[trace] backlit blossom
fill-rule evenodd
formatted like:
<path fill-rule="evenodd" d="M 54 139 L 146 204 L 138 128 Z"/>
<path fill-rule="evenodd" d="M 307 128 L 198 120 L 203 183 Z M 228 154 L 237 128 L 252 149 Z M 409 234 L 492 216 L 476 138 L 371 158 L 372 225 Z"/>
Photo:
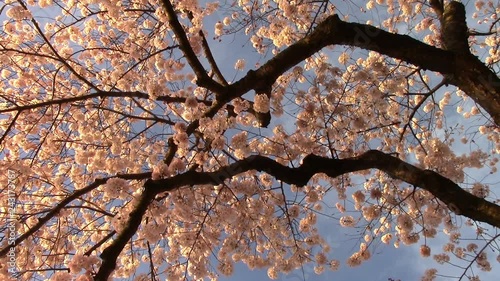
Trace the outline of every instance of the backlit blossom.
<path fill-rule="evenodd" d="M 435 280 L 436 275 L 437 271 L 436 269 L 430 269 L 426 270 L 424 275 L 421 279 L 421 281 L 431 281 Z"/>
<path fill-rule="evenodd" d="M 355 219 L 351 216 L 344 216 L 340 218 L 340 222 L 341 226 L 346 227 L 353 227 L 356 223 Z"/>
<path fill-rule="evenodd" d="M 223 34 L 223 29 L 224 25 L 220 21 L 215 24 L 215 35 L 220 36 Z"/>
<path fill-rule="evenodd" d="M 352 256 L 348 258 L 347 263 L 348 266 L 353 267 L 359 266 L 363 260 L 363 259 L 360 253 L 357 252 L 352 255 Z"/>
<path fill-rule="evenodd" d="M 420 248 L 420 255 L 423 257 L 429 257 L 431 253 L 431 250 L 429 246 L 425 245 L 421 245 Z"/>
<path fill-rule="evenodd" d="M 26 10 L 21 6 L 14 6 L 6 10 L 6 16 L 15 20 L 21 20 L 25 18 L 31 18 L 31 13 L 27 10 Z"/>
<path fill-rule="evenodd" d="M 412 230 L 413 228 L 413 222 L 410 216 L 405 214 L 401 214 L 403 215 L 399 215 L 397 220 L 398 222 L 398 227 L 404 232 L 408 232 Z"/>
<path fill-rule="evenodd" d="M 196 108 L 198 104 L 198 102 L 197 102 L 195 97 L 194 96 L 190 96 L 186 98 L 186 102 L 185 103 L 188 108 Z"/>
<path fill-rule="evenodd" d="M 338 202 L 336 204 L 336 208 L 337 208 L 339 212 L 344 213 L 345 211 L 345 207 L 341 204 Z"/>
<path fill-rule="evenodd" d="M 235 64 L 234 68 L 237 70 L 243 70 L 245 67 L 245 60 L 241 59 L 238 59 L 236 63 Z"/>
<path fill-rule="evenodd" d="M 388 233 L 386 234 L 384 234 L 381 239 L 383 243 L 388 244 L 391 240 L 393 236 L 392 234 Z"/>
<path fill-rule="evenodd" d="M 269 106 L 270 106 L 269 102 L 269 98 L 264 94 L 259 94 L 254 96 L 254 110 L 257 112 L 264 113 L 269 112 Z"/>
<path fill-rule="evenodd" d="M 348 54 L 344 52 L 344 53 L 341 54 L 338 59 L 339 63 L 344 64 L 346 64 L 348 59 L 349 59 L 349 55 Z"/>
<path fill-rule="evenodd" d="M 436 261 L 441 264 L 446 263 L 444 262 L 449 262 L 450 258 L 448 255 L 444 254 L 438 254 L 433 256 Z"/>
<path fill-rule="evenodd" d="M 270 267 L 267 272 L 268 276 L 270 279 L 274 280 L 278 278 L 278 276 L 276 268 L 272 267 Z"/>
<path fill-rule="evenodd" d="M 330 263 L 330 269 L 335 271 L 338 270 L 340 263 L 338 260 L 332 260 Z"/>

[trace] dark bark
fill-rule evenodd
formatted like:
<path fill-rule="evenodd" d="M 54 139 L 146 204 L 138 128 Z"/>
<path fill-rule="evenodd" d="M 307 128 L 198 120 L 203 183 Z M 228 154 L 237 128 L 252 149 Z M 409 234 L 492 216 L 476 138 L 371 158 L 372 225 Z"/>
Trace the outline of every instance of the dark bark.
<path fill-rule="evenodd" d="M 377 169 L 386 173 L 391 177 L 424 189 L 430 192 L 448 206 L 454 212 L 477 221 L 485 222 L 496 227 L 500 227 L 500 207 L 482 198 L 477 197 L 466 191 L 452 181 L 431 170 L 424 170 L 405 162 L 398 158 L 376 150 L 372 150 L 358 156 L 344 159 L 331 159 L 310 154 L 304 158 L 302 165 L 296 168 L 291 168 L 282 165 L 270 158 L 258 155 L 254 155 L 221 168 L 213 172 L 203 172 L 189 171 L 169 178 L 148 182 L 147 188 L 154 189 L 156 193 L 171 191 L 183 186 L 191 186 L 207 184 L 217 185 L 230 178 L 246 171 L 255 170 L 267 173 L 276 179 L 286 183 L 301 186 L 305 186 L 312 176 L 318 173 L 323 173 L 333 178 L 349 173 L 371 169 Z"/>
<path fill-rule="evenodd" d="M 152 189 L 146 189 L 138 200 L 137 205 L 129 215 L 128 222 L 124 228 L 108 247 L 104 249 L 100 256 L 102 263 L 97 273 L 94 277 L 94 281 L 106 281 L 116 267 L 116 262 L 118 257 L 127 243 L 137 231 L 147 210 L 148 207 L 156 194 Z"/>
<path fill-rule="evenodd" d="M 455 1 L 451 1 L 446 6 L 443 12 L 440 16 L 441 28 L 441 38 L 443 49 L 451 51 L 456 53 L 469 54 L 468 35 L 468 30 L 466 22 L 466 13 L 465 8 L 463 4 Z"/>
<path fill-rule="evenodd" d="M 410 63 L 423 69 L 438 72 L 447 78 L 447 83 L 454 85 L 462 90 L 490 114 L 495 124 L 500 125 L 500 80 L 493 71 L 468 51 L 463 52 L 463 42 L 453 38 L 463 36 L 460 28 L 455 36 L 449 35 L 449 45 L 458 48 L 454 51 L 441 49 L 424 43 L 409 36 L 390 33 L 383 30 L 366 24 L 350 23 L 343 21 L 336 15 L 332 15 L 318 25 L 312 33 L 287 48 L 256 70 L 250 72 L 243 78 L 227 88 L 227 95 L 220 100 L 226 102 L 251 90 L 260 89 L 273 84 L 280 75 L 328 45 L 345 45 L 358 47 L 377 52 L 384 55 Z M 456 19 L 449 16 L 451 22 Z"/>

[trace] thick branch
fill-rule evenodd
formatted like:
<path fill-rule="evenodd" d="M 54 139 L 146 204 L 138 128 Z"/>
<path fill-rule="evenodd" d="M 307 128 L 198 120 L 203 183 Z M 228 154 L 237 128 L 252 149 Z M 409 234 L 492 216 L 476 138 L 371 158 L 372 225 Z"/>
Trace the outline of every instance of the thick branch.
<path fill-rule="evenodd" d="M 386 173 L 394 179 L 398 179 L 428 191 L 445 203 L 452 211 L 478 221 L 485 222 L 493 226 L 500 227 L 500 206 L 494 204 L 471 194 L 450 180 L 433 171 L 420 169 L 395 157 L 376 150 L 371 150 L 359 156 L 345 159 L 331 159 L 313 155 L 309 155 L 303 160 L 303 164 L 297 168 L 290 168 L 282 165 L 267 157 L 255 155 L 236 162 L 213 172 L 202 172 L 190 171 L 173 177 L 155 181 L 149 180 L 144 187 L 148 189 L 154 189 L 156 193 L 174 190 L 182 186 L 193 185 L 212 184 L 216 185 L 241 173 L 251 170 L 266 172 L 281 181 L 299 186 L 305 185 L 314 174 L 323 173 L 333 178 L 348 173 L 370 169 L 377 169 Z"/>
<path fill-rule="evenodd" d="M 452 51 L 456 53 L 470 54 L 469 46 L 468 41 L 468 29 L 466 21 L 466 12 L 465 7 L 462 3 L 455 1 L 450 1 L 446 6 L 440 19 L 441 25 L 441 38 L 442 44 L 444 49 Z"/>
<path fill-rule="evenodd" d="M 127 243 L 137 231 L 137 230 L 148 207 L 156 194 L 153 190 L 145 190 L 139 199 L 137 205 L 133 211 L 129 215 L 128 223 L 115 240 L 107 247 L 103 251 L 100 256 L 102 263 L 97 273 L 94 278 L 95 281 L 106 281 L 116 267 L 116 262 L 119 255 Z"/>
<path fill-rule="evenodd" d="M 344 22 L 336 15 L 332 15 L 318 25 L 312 33 L 285 49 L 258 69 L 250 72 L 244 77 L 229 87 L 228 95 L 220 100 L 226 102 L 253 89 L 264 89 L 271 86 L 280 75 L 328 45 L 345 45 L 358 47 L 376 52 L 417 66 L 423 69 L 439 72 L 448 78 L 447 82 L 456 86 L 465 92 L 491 115 L 496 124 L 500 124 L 500 79 L 478 59 L 470 53 L 458 55 L 452 51 L 443 50 L 426 44 L 409 36 L 390 33 L 370 25 Z"/>
<path fill-rule="evenodd" d="M 332 159 L 313 155 L 309 155 L 303 160 L 303 164 L 296 168 L 290 168 L 282 165 L 267 157 L 255 155 L 221 168 L 213 172 L 197 172 L 192 170 L 169 178 L 158 180 L 148 179 L 144 185 L 145 191 L 141 197 L 137 206 L 131 213 L 127 225 L 117 238 L 101 253 L 102 264 L 94 280 L 106 280 L 115 268 L 117 258 L 127 243 L 136 232 L 151 201 L 159 193 L 171 191 L 183 186 L 210 184 L 218 185 L 238 174 L 252 170 L 266 172 L 278 180 L 299 186 L 305 186 L 312 176 L 318 173 L 323 173 L 333 178 L 349 173 L 375 168 L 380 170 L 392 177 L 429 191 L 443 202 L 454 212 L 478 221 L 485 222 L 493 226 L 500 227 L 500 207 L 481 198 L 475 196 L 460 188 L 457 184 L 433 171 L 420 169 L 397 158 L 376 150 L 371 150 L 359 156 L 345 159 Z"/>

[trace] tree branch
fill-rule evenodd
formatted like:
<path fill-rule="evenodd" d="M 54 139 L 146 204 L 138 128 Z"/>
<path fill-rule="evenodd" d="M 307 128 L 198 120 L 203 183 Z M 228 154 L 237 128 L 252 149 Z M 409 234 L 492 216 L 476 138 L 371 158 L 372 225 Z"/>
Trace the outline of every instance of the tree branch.
<path fill-rule="evenodd" d="M 125 227 L 118 236 L 109 246 L 104 249 L 100 256 L 102 263 L 97 273 L 94 278 L 95 281 L 106 281 L 116 267 L 116 261 L 119 255 L 127 243 L 137 231 L 140 225 L 149 205 L 157 193 L 152 190 L 146 189 L 142 194 L 134 210 L 129 215 L 129 219 Z"/>
<path fill-rule="evenodd" d="M 225 86 L 229 85 L 219 68 L 214 58 L 208 43 L 204 34 L 202 30 L 201 29 L 198 33 L 198 34 L 201 38 L 202 42 L 201 43 L 203 49 L 206 57 L 215 75 L 223 86 Z M 188 12 L 188 16 L 191 21 L 193 20 L 193 16 L 192 12 Z"/>
<path fill-rule="evenodd" d="M 15 240 L 15 245 L 19 245 L 20 243 L 40 229 L 42 226 L 59 213 L 59 211 L 72 201 L 81 196 L 106 183 L 109 179 L 114 178 L 118 178 L 130 180 L 139 180 L 148 178 L 152 175 L 149 171 L 144 173 L 132 174 L 127 174 L 119 175 L 111 177 L 99 179 L 94 180 L 94 182 L 83 188 L 76 191 L 53 207 L 44 217 L 38 218 L 38 222 L 31 228 Z M 6 255 L 10 248 L 10 246 L 7 246 L 0 250 L 0 258 Z"/>
<path fill-rule="evenodd" d="M 41 107 L 53 105 L 58 105 L 80 101 L 82 101 L 94 98 L 117 97 L 125 98 L 126 97 L 130 98 L 134 98 L 150 99 L 150 96 L 148 94 L 137 91 L 130 91 L 126 92 L 116 91 L 98 91 L 98 92 L 80 96 L 70 97 L 47 101 L 31 104 L 20 106 L 16 106 L 0 110 L 0 114 L 10 112 L 17 111 L 19 112 L 27 110 L 35 109 Z M 178 102 L 179 103 L 185 102 L 186 98 L 182 97 L 161 96 L 155 99 L 158 101 L 162 101 L 168 103 Z M 206 105 L 210 105 L 210 102 L 196 99 L 198 103 L 203 103 Z"/>
<path fill-rule="evenodd" d="M 148 189 L 154 189 L 156 193 L 168 191 L 187 185 L 220 184 L 225 180 L 244 172 L 251 170 L 266 172 L 278 180 L 299 186 L 305 186 L 312 176 L 318 173 L 323 173 L 333 178 L 349 173 L 370 169 L 377 169 L 386 173 L 392 178 L 400 180 L 429 191 L 448 206 L 454 212 L 477 221 L 485 222 L 496 227 L 500 227 L 500 206 L 481 198 L 477 197 L 466 191 L 450 180 L 433 171 L 420 169 L 395 157 L 376 150 L 371 150 L 356 157 L 341 159 L 331 159 L 310 154 L 304 158 L 302 165 L 296 168 L 290 168 L 282 165 L 267 157 L 256 155 L 240 160 L 213 172 L 201 172 L 191 171 L 168 178 L 154 181 L 149 179 L 144 186 Z"/>
<path fill-rule="evenodd" d="M 372 26 L 364 24 L 343 22 L 337 15 L 332 15 L 318 25 L 314 31 L 302 39 L 285 49 L 255 71 L 251 71 L 244 77 L 235 83 L 229 86 L 228 95 L 221 97 L 219 101 L 226 102 L 242 95 L 250 90 L 265 89 L 270 87 L 280 75 L 328 45 L 347 45 L 369 50 L 412 64 L 426 70 L 436 71 L 447 77 L 447 82 L 458 87 L 486 110 L 492 117 L 496 125 L 500 124 L 500 79 L 476 57 L 469 53 L 459 54 L 431 46 L 406 35 L 394 34 Z"/>
<path fill-rule="evenodd" d="M 198 86 L 206 88 L 216 93 L 219 93 L 223 91 L 224 87 L 209 77 L 203 66 L 197 57 L 191 46 L 188 38 L 182 26 L 178 20 L 176 13 L 170 1 L 168 0 L 161 0 L 168 16 L 170 26 L 174 33 L 179 44 L 180 48 L 186 57 L 187 61 L 193 70 L 197 78 L 197 82 Z"/>

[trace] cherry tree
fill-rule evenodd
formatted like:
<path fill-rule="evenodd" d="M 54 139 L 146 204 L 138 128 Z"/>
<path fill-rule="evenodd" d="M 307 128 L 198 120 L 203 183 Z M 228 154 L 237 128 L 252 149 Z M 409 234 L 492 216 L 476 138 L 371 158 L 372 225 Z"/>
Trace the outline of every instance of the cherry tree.
<path fill-rule="evenodd" d="M 500 143 L 500 14 L 497 1 L 404 1 L 382 0 L 359 1 L 275 0 L 204 1 L 134 0 L 5 0 L 0 9 L 0 97 L 1 259 L 1 279 L 18 277 L 22 280 L 109 280 L 122 278 L 140 280 L 216 280 L 220 275 L 232 275 L 236 263 L 243 263 L 251 269 L 265 268 L 272 280 L 310 263 L 317 274 L 344 266 L 359 266 L 370 257 L 374 243 L 420 246 L 421 255 L 439 263 L 464 264 L 455 278 L 479 280 L 482 271 L 489 271 L 498 262 L 500 215 L 498 192 L 494 189 Z M 321 216 L 332 218 L 332 226 L 361 230 L 359 249 L 349 257 L 337 257 L 316 224 Z M 213 50 L 243 50 L 239 59 L 229 62 Z M 450 241 L 437 248 L 429 242 L 442 232 Z M 475 231 L 477 240 L 471 242 L 460 237 L 466 231 Z M 440 273 L 430 267 L 421 278 L 431 280 Z"/>

